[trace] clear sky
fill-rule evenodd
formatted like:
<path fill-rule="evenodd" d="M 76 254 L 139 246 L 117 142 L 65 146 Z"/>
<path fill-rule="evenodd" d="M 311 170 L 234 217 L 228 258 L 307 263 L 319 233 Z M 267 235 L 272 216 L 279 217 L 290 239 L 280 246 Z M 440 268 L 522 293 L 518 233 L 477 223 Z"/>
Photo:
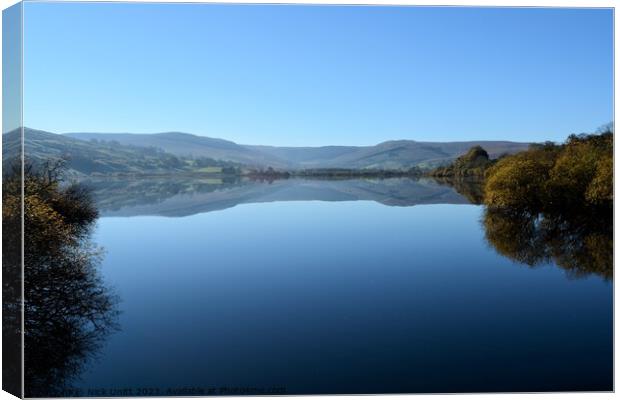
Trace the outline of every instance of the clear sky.
<path fill-rule="evenodd" d="M 368 145 L 391 139 L 447 141 L 481 139 L 501 139 L 527 141 L 564 140 L 569 133 L 590 131 L 613 119 L 612 9 L 468 8 L 348 6 L 298 6 L 106 3 L 26 3 L 24 10 L 24 125 L 55 132 L 145 132 L 180 131 L 227 139 L 246 144 L 303 145 L 347 144 Z"/>

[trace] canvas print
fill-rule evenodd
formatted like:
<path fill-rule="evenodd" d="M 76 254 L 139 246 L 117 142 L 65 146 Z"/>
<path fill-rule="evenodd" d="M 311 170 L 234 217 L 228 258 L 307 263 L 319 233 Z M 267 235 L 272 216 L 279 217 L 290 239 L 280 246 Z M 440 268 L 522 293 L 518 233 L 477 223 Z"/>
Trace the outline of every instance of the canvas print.
<path fill-rule="evenodd" d="M 25 1 L 3 10 L 3 133 L 2 137 L 3 299 L 3 389 L 19 397 L 91 397 L 613 391 L 613 17 L 612 8 L 450 7 Z"/>

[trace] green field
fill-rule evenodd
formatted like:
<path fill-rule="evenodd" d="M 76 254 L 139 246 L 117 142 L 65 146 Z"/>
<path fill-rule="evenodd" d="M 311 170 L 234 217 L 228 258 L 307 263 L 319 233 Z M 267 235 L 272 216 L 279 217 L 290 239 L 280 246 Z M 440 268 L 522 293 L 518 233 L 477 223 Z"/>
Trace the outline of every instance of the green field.
<path fill-rule="evenodd" d="M 209 167 L 204 167 L 197 169 L 197 172 L 206 173 L 221 173 L 222 171 L 222 167 L 214 166 L 207 166 Z"/>

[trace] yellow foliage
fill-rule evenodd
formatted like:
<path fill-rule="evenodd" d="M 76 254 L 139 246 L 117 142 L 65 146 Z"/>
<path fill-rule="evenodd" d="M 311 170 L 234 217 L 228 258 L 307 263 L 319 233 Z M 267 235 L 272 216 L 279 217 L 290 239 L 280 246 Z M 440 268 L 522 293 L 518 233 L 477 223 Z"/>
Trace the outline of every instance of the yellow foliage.
<path fill-rule="evenodd" d="M 611 205 L 613 201 L 613 134 L 608 131 L 600 135 L 580 136 L 571 136 L 565 145 L 544 144 L 514 155 L 503 158 L 488 170 L 485 188 L 485 204 L 495 207 L 513 207 L 539 211 L 578 208 L 593 204 L 600 205 Z"/>
<path fill-rule="evenodd" d="M 597 204 L 608 202 L 613 203 L 613 161 L 612 156 L 608 155 L 597 162 L 596 171 L 594 177 L 588 186 L 586 193 L 586 199 L 591 202 Z"/>
<path fill-rule="evenodd" d="M 501 207 L 519 207 L 527 205 L 538 206 L 545 201 L 545 193 L 549 170 L 553 164 L 553 159 L 547 150 L 531 150 L 502 158 L 488 172 L 485 187 L 485 204 Z"/>

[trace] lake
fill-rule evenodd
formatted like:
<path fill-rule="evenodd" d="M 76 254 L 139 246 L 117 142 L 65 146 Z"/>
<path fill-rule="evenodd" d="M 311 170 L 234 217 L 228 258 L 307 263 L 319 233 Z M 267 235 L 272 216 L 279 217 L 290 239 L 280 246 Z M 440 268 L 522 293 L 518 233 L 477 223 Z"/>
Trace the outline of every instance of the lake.
<path fill-rule="evenodd" d="M 212 181 L 104 182 L 95 192 L 102 211 L 93 240 L 106 251 L 101 264 L 102 276 L 120 298 L 119 330 L 108 336 L 97 355 L 90 357 L 82 373 L 71 382 L 78 396 L 145 395 L 378 393 L 613 390 L 613 282 L 606 274 L 570 271 L 547 259 L 532 267 L 504 256 L 487 240 L 484 209 L 446 185 L 424 180 L 392 179 L 380 181 L 322 181 L 228 182 Z"/>

